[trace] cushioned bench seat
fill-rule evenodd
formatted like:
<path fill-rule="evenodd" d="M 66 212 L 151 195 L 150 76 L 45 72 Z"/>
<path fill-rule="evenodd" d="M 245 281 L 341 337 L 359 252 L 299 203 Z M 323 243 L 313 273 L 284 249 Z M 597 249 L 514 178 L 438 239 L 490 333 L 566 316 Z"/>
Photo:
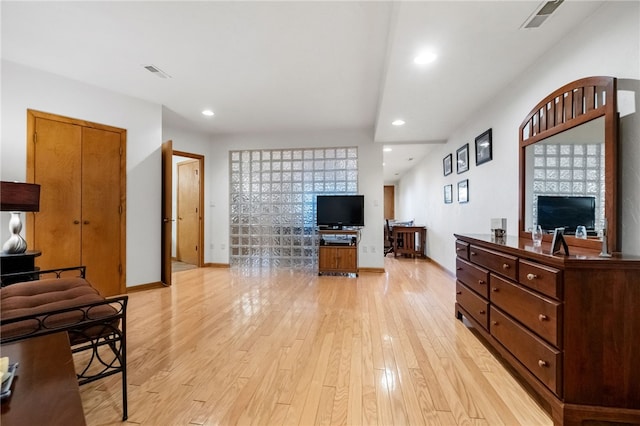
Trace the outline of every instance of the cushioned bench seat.
<path fill-rule="evenodd" d="M 22 273 L 0 275 L 0 343 L 6 343 L 52 333 L 63 332 L 68 333 L 72 354 L 86 353 L 74 358 L 78 383 L 82 385 L 118 373 L 122 374 L 122 387 L 123 421 L 128 418 L 127 401 L 126 356 L 126 308 L 128 299 L 126 295 L 106 298 L 100 295 L 86 279 L 86 267 L 78 267 L 33 271 Z"/>
<path fill-rule="evenodd" d="M 0 291 L 0 318 L 4 321 L 18 317 L 33 317 L 26 320 L 3 325 L 0 330 L 3 340 L 14 337 L 32 334 L 44 327 L 50 329 L 74 325 L 89 320 L 107 318 L 117 313 L 116 309 L 110 305 L 106 304 L 94 306 L 85 306 L 97 302 L 101 302 L 105 300 L 84 278 L 77 277 L 52 278 L 19 283 L 4 287 Z M 72 345 L 88 340 L 77 333 L 71 333 L 70 337 Z M 93 327 L 84 331 L 94 337 L 102 332 L 102 327 Z M 75 307 L 78 309 L 53 314 L 49 313 Z M 117 327 L 118 319 L 116 318 L 111 325 Z"/>

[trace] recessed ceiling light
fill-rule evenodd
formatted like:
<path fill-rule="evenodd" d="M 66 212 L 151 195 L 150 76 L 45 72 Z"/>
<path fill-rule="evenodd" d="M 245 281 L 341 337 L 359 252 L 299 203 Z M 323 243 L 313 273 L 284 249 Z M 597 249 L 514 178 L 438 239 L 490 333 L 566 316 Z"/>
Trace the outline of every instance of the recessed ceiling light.
<path fill-rule="evenodd" d="M 397 119 L 392 122 L 392 125 L 397 126 L 401 126 L 405 124 L 405 121 L 401 119 Z"/>
<path fill-rule="evenodd" d="M 203 115 L 208 116 L 214 116 L 214 112 L 210 110 L 206 109 L 208 110 L 203 110 L 202 113 Z"/>
<path fill-rule="evenodd" d="M 391 152 L 392 150 L 392 148 L 388 147 L 386 147 L 382 150 L 385 152 Z"/>
<path fill-rule="evenodd" d="M 435 52 L 431 51 L 426 51 L 419 53 L 414 59 L 414 63 L 418 65 L 422 65 L 427 64 L 434 62 L 437 58 L 437 54 Z"/>

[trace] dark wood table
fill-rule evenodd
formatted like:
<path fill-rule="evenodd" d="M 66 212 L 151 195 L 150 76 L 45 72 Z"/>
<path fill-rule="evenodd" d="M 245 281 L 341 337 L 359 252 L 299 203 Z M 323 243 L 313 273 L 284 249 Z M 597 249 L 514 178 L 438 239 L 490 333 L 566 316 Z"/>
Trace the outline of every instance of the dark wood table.
<path fill-rule="evenodd" d="M 425 257 L 426 235 L 426 227 L 422 226 L 414 226 L 394 225 L 392 229 L 393 243 L 393 248 L 394 256 L 403 255 L 408 255 L 420 257 Z"/>
<path fill-rule="evenodd" d="M 0 421 L 1 426 L 37 425 L 86 426 L 85 418 L 67 333 L 62 332 L 49 335 L 31 338 L 0 346 L 0 356 L 9 356 L 11 363 L 20 362 L 13 380 L 11 396 L 2 401 Z"/>
<path fill-rule="evenodd" d="M 4 253 L 0 253 L 0 270 L 2 274 L 7 274 L 34 271 L 38 268 L 35 267 L 35 257 L 41 256 L 41 251 L 37 250 L 29 250 L 23 253 L 12 254 Z M 6 279 L 2 280 L 2 286 L 20 281 L 24 281 L 24 277 L 20 280 L 12 279 Z M 36 275 L 33 279 L 38 279 Z"/>

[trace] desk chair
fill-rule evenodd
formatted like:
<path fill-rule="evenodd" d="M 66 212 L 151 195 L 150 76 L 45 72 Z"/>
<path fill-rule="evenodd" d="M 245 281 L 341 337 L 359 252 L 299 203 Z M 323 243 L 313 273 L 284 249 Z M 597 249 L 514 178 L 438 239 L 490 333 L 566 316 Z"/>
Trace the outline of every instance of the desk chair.
<path fill-rule="evenodd" d="M 391 226 L 388 219 L 386 219 L 385 236 L 385 243 L 384 256 L 390 253 L 394 252 L 394 239 Z M 397 242 L 397 246 L 402 246 L 402 238 L 399 238 Z"/>

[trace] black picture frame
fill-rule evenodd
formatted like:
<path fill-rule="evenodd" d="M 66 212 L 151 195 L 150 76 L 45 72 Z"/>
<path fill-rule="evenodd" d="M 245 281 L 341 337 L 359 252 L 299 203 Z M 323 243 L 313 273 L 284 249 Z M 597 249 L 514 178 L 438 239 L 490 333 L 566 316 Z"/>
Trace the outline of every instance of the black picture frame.
<path fill-rule="evenodd" d="M 456 166 L 457 174 L 463 173 L 469 170 L 469 144 L 467 143 L 460 148 L 456 150 Z"/>
<path fill-rule="evenodd" d="M 469 181 L 470 180 L 466 179 L 457 183 L 457 191 L 458 203 L 467 203 L 469 200 Z"/>
<path fill-rule="evenodd" d="M 452 174 L 453 169 L 452 168 L 452 155 L 451 153 L 449 154 L 443 158 L 443 172 L 444 176 L 446 176 L 450 174 Z"/>
<path fill-rule="evenodd" d="M 565 255 L 569 256 L 569 249 L 565 239 L 563 235 L 564 233 L 564 228 L 555 228 L 554 230 L 551 248 L 551 254 L 555 254 L 561 251 L 561 249 L 564 251 Z"/>
<path fill-rule="evenodd" d="M 484 163 L 488 162 L 492 160 L 492 130 L 491 128 L 486 131 L 477 137 L 476 136 L 475 141 L 476 165 L 480 165 Z"/>
<path fill-rule="evenodd" d="M 452 192 L 453 190 L 453 186 L 454 185 L 450 184 L 444 186 L 444 203 L 447 204 L 451 204 L 453 201 L 453 196 Z"/>

